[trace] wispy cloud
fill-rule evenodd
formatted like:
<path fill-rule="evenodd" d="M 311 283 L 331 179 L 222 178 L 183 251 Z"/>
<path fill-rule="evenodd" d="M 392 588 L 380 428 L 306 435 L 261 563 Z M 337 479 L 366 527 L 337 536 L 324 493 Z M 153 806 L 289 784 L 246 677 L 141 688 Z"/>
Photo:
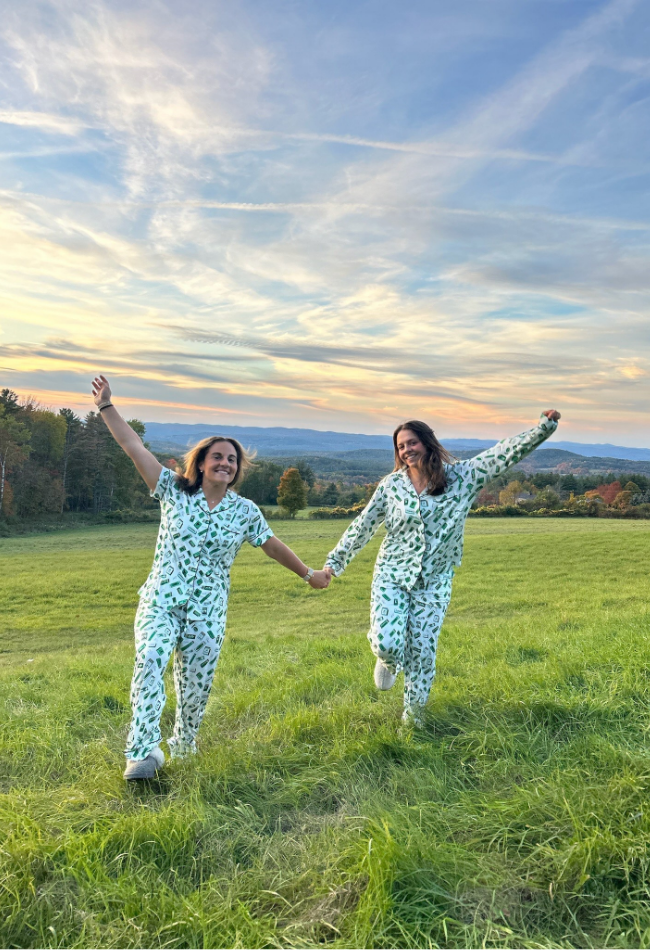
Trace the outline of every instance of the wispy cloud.
<path fill-rule="evenodd" d="M 446 435 L 494 434 L 533 418 L 543 403 L 561 402 L 570 431 L 647 442 L 649 259 L 650 213 L 633 178 L 650 150 L 637 132 L 650 112 L 643 84 L 649 61 L 637 38 L 648 28 L 648 7 L 634 0 L 549 6 L 543 25 L 514 0 L 488 6 L 460 2 L 446 14 L 423 2 L 404 12 L 410 27 L 397 33 L 389 11 L 372 3 L 372 43 L 360 10 L 342 11 L 335 31 L 320 7 L 297 12 L 279 0 L 252 16 L 247 5 L 201 4 L 191 9 L 141 0 L 127 8 L 95 0 L 83 7 L 74 0 L 43 5 L 27 0 L 27 8 L 7 14 L 1 32 L 9 54 L 1 67 L 3 150 L 0 166 L 0 303 L 3 315 L 0 359 L 4 383 L 32 392 L 78 394 L 84 407 L 88 377 L 103 365 L 138 412 L 149 406 L 158 418 L 239 415 L 264 422 L 382 431 L 404 416 L 432 416 Z"/>
<path fill-rule="evenodd" d="M 84 125 L 79 119 L 62 115 L 31 111 L 7 110 L 0 110 L 0 123 L 15 126 L 40 130 L 61 135 L 76 136 L 84 129 Z"/>

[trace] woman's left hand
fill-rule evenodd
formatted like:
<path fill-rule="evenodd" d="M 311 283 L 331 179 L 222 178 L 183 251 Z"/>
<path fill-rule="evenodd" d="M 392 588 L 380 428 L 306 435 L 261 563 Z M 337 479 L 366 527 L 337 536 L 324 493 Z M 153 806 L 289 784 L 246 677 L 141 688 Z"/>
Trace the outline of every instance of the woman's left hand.
<path fill-rule="evenodd" d="M 546 416 L 549 420 L 554 421 L 560 421 L 561 415 L 558 411 L 554 410 L 545 410 L 542 414 Z"/>
<path fill-rule="evenodd" d="M 330 582 L 330 577 L 326 571 L 322 570 L 315 570 L 308 583 L 313 589 L 326 589 Z"/>

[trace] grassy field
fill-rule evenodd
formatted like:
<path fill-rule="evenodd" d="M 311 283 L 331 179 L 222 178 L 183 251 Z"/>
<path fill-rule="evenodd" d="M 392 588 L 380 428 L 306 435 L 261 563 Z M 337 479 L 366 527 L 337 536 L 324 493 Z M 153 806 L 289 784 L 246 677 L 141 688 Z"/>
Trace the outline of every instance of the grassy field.
<path fill-rule="evenodd" d="M 650 947 L 650 808 L 648 590 L 649 522 L 512 520 L 469 523 L 466 554 L 440 641 L 438 672 L 424 731 L 409 736 L 399 726 L 400 687 L 381 695 L 372 686 L 373 660 L 365 638 L 375 541 L 325 594 L 314 592 L 249 547 L 236 560 L 227 637 L 195 760 L 171 764 L 156 783 L 128 787 L 122 779 L 136 592 L 150 565 L 155 532 L 151 525 L 117 526 L 0 541 L 0 601 L 2 605 L 0 797 L 0 945 L 19 947 Z M 343 529 L 341 522 L 277 522 L 278 534 L 317 566 Z M 173 698 L 163 717 L 169 734 Z"/>

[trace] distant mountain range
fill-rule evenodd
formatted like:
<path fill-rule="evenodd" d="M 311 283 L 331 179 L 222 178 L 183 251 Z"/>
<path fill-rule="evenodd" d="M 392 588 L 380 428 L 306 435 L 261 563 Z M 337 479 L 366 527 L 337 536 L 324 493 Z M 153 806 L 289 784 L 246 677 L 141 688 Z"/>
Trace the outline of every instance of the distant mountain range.
<path fill-rule="evenodd" d="M 260 457 L 332 456 L 353 451 L 360 463 L 362 452 L 392 451 L 392 439 L 390 435 L 368 435 L 283 427 L 247 427 L 216 425 L 146 422 L 146 438 L 154 451 L 182 454 L 188 447 L 206 437 L 216 434 L 232 436 L 248 447 L 256 448 Z M 553 450 L 559 450 L 588 458 L 596 458 L 601 462 L 607 460 L 650 461 L 650 449 L 619 446 L 610 444 L 586 444 L 575 442 L 553 440 L 535 454 Z M 495 440 L 465 439 L 444 439 L 444 445 L 453 453 L 465 456 L 475 454 L 493 445 Z"/>
<path fill-rule="evenodd" d="M 268 428 L 197 424 L 193 425 L 156 423 L 146 423 L 146 438 L 154 450 L 163 451 L 169 448 L 186 451 L 187 447 L 207 437 L 217 434 L 234 437 L 245 446 L 256 449 L 259 456 L 289 456 L 322 454 L 360 449 L 390 449 L 392 445 L 391 436 L 373 436 L 295 428 L 273 427 Z"/>
<path fill-rule="evenodd" d="M 650 460 L 626 459 L 610 457 L 587 456 L 551 447 L 546 448 L 542 447 L 536 450 L 519 463 L 519 467 L 527 472 L 552 471 L 568 474 L 592 474 L 621 473 L 650 475 Z"/>

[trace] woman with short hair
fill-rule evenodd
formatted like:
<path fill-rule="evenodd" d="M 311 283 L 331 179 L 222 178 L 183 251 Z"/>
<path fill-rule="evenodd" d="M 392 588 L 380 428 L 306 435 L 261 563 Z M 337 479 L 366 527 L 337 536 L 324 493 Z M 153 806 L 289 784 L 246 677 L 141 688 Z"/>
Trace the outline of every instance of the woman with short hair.
<path fill-rule="evenodd" d="M 454 568 L 461 563 L 464 525 L 472 503 L 485 484 L 521 460 L 554 432 L 561 415 L 553 409 L 542 413 L 538 425 L 520 435 L 502 441 L 471 459 L 457 461 L 444 449 L 427 423 L 412 421 L 400 425 L 393 434 L 395 470 L 380 482 L 368 505 L 348 527 L 335 549 L 328 556 L 324 569 L 339 577 L 356 554 L 368 543 L 382 522 L 387 531 L 376 560 L 371 591 L 371 623 L 368 635 L 376 660 L 374 679 L 379 690 L 393 687 L 398 671 L 404 669 L 404 721 L 418 726 L 433 682 L 438 637 L 450 599 Z"/>
<path fill-rule="evenodd" d="M 132 720 L 127 742 L 125 779 L 151 779 L 166 760 L 160 746 L 160 720 L 166 697 L 163 676 L 171 655 L 174 651 L 174 680 L 177 699 L 176 718 L 172 738 L 167 741 L 173 758 L 196 752 L 195 738 L 204 714 L 224 636 L 231 564 L 245 540 L 319 590 L 329 586 L 329 577 L 325 571 L 313 571 L 273 534 L 258 506 L 234 491 L 252 460 L 235 438 L 216 436 L 201 441 L 187 453 L 183 472 L 176 474 L 162 465 L 113 406 L 108 379 L 100 375 L 93 380 L 93 398 L 110 432 L 135 465 L 153 495 L 161 504 L 161 523 L 151 572 L 139 592 L 140 599 L 135 620 L 136 660 L 131 690 Z"/>

